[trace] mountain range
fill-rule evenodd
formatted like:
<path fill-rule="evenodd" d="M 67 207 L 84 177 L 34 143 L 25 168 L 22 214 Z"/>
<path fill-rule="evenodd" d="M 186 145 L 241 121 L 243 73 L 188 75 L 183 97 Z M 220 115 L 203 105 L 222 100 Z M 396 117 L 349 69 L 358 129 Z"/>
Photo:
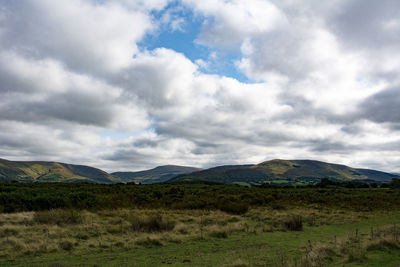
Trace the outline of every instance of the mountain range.
<path fill-rule="evenodd" d="M 243 184 L 247 185 L 268 183 L 275 184 L 294 184 L 299 185 L 319 182 L 323 178 L 339 181 L 390 182 L 392 178 L 400 177 L 398 175 L 375 170 L 354 168 L 343 165 L 335 164 L 312 160 L 282 160 L 278 159 L 263 162 L 259 164 L 233 165 L 219 166 L 203 170 L 199 168 L 171 165 L 160 166 L 149 170 L 134 172 L 114 172 L 110 174 L 99 169 L 88 166 L 69 164 L 57 162 L 35 161 L 11 161 L 0 158 L 0 181 L 41 182 L 63 182 L 67 183 L 78 182 L 101 183 L 126 183 L 130 182 L 146 184 L 163 182 L 174 183 L 191 183 L 206 182 L 228 184 Z"/>
<path fill-rule="evenodd" d="M 147 184 L 153 183 L 164 182 L 169 180 L 179 175 L 184 174 L 195 172 L 202 170 L 199 168 L 182 166 L 172 165 L 165 165 L 163 166 L 159 166 L 155 168 L 149 170 L 134 172 L 115 172 L 111 173 L 114 177 L 118 177 L 121 181 L 126 182 L 131 182 Z"/>
<path fill-rule="evenodd" d="M 319 182 L 323 178 L 340 181 L 390 182 L 394 178 L 399 176 L 389 173 L 373 170 L 352 168 L 344 165 L 334 164 L 312 160 L 284 160 L 276 159 L 274 160 L 266 161 L 256 165 L 242 165 L 213 168 L 196 172 L 190 174 L 180 175 L 169 181 L 174 183 L 202 181 L 209 182 L 216 182 L 226 184 L 242 183 L 249 184 L 261 184 L 265 183 L 280 184 L 306 184 Z"/>

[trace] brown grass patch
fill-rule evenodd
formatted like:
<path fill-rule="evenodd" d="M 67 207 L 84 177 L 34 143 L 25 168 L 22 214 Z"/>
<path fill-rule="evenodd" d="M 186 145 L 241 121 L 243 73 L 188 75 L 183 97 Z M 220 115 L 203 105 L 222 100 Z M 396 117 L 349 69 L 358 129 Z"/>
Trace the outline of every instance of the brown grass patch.
<path fill-rule="evenodd" d="M 53 210 L 35 212 L 33 217 L 33 221 L 39 224 L 49 224 L 64 225 L 79 224 L 83 222 L 83 217 L 82 212 L 75 210 L 71 209 L 67 210 L 63 209 L 51 209 Z"/>
<path fill-rule="evenodd" d="M 170 231 L 174 229 L 176 222 L 171 220 L 166 219 L 160 214 L 153 214 L 151 215 L 145 215 L 141 217 L 137 216 L 133 216 L 128 220 L 130 221 L 132 230 L 138 232 L 149 232 L 147 233 L 156 232 Z"/>

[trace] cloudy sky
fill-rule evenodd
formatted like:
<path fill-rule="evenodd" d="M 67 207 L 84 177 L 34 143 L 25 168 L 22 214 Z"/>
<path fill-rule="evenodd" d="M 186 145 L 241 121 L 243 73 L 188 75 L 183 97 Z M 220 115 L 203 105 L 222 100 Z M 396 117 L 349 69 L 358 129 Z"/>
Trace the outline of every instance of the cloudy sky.
<path fill-rule="evenodd" d="M 114 0 L 24 0 L 18 1 L 0 0 L 0 157 L 12 160 L 47 160 L 90 165 L 110 171 L 144 169 L 166 164 L 174 164 L 204 167 L 226 164 L 255 163 L 275 158 L 292 159 L 313 159 L 390 171 L 400 171 L 400 1 L 394 0 L 284 0 L 183 0 L 179 1 L 157 0 L 118 1 Z"/>

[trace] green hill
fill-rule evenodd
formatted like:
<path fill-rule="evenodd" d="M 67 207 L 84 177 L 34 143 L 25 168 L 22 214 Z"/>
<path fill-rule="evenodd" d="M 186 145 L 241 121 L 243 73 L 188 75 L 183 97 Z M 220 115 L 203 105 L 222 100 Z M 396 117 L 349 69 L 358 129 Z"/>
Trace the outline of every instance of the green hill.
<path fill-rule="evenodd" d="M 166 181 L 175 177 L 178 175 L 190 173 L 195 172 L 202 169 L 191 167 L 171 165 L 166 165 L 164 166 L 159 166 L 153 169 L 143 171 L 133 172 L 115 172 L 111 174 L 115 177 L 118 177 L 121 181 L 126 182 L 131 182 L 147 184 L 153 183 L 162 182 Z"/>
<path fill-rule="evenodd" d="M 189 174 L 177 176 L 169 181 L 175 183 L 200 181 L 215 182 L 227 184 L 232 184 L 236 183 L 243 184 L 261 184 L 265 183 L 280 184 L 306 184 L 319 182 L 323 178 L 328 178 L 332 180 L 345 181 L 358 180 L 384 182 L 388 182 L 397 176 L 392 174 L 373 170 L 352 168 L 344 165 L 334 164 L 319 161 L 309 160 L 277 160 L 266 161 L 256 165 L 244 166 L 224 168 L 223 167 L 209 169 Z"/>
<path fill-rule="evenodd" d="M 68 183 L 77 182 L 104 183 L 131 182 L 147 184 L 163 182 L 167 181 L 172 183 L 191 182 L 202 182 L 232 184 L 261 184 L 265 183 L 278 184 L 295 184 L 299 185 L 319 182 L 323 178 L 328 178 L 332 180 L 343 181 L 389 182 L 393 178 L 399 177 L 397 175 L 373 170 L 352 168 L 344 165 L 334 164 L 310 160 L 274 160 L 268 161 L 255 165 L 233 165 L 219 166 L 204 170 L 197 168 L 171 165 L 161 166 L 148 170 L 136 172 L 115 172 L 110 175 L 102 170 L 87 166 L 68 164 L 56 162 L 32 161 L 11 161 L 0 159 L 0 181 L 43 182 L 64 182 Z"/>
<path fill-rule="evenodd" d="M 109 174 L 99 169 L 87 166 L 61 163 L 55 162 L 33 161 L 11 161 L 0 159 L 0 181 L 10 181 L 33 182 L 79 182 L 102 183 L 113 183 L 118 181 Z"/>

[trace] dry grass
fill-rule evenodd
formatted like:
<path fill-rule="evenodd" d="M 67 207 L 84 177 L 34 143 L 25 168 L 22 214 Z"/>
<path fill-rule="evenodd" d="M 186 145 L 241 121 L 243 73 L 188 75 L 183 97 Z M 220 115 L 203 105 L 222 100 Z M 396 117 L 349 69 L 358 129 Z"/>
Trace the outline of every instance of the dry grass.
<path fill-rule="evenodd" d="M 161 214 L 157 213 L 155 214 L 147 215 L 139 217 L 140 216 L 134 216 L 130 218 L 129 219 L 133 231 L 144 232 L 158 232 L 171 231 L 174 229 L 176 222 L 172 220 L 169 220 L 164 217 Z"/>
<path fill-rule="evenodd" d="M 79 224 L 83 222 L 84 218 L 84 217 L 80 211 L 78 211 L 70 209 L 51 209 L 53 210 L 43 211 L 39 211 L 34 213 L 33 220 L 35 223 L 42 224 L 51 224 L 62 225 Z"/>
<path fill-rule="evenodd" d="M 219 232 L 228 234 L 237 231 L 243 231 L 243 218 L 218 211 L 194 211 L 134 210 L 122 209 L 120 210 L 105 210 L 97 212 L 62 210 L 54 210 L 38 212 L 31 212 L 8 214 L 0 214 L 0 256 L 53 252 L 54 251 L 69 251 L 81 249 L 88 249 L 97 250 L 117 248 L 132 248 L 136 246 L 158 246 L 170 243 L 180 243 L 187 239 L 196 239 L 200 237 L 207 237 L 212 233 Z"/>
<path fill-rule="evenodd" d="M 219 211 L 187 210 L 144 210 L 134 209 L 106 210 L 95 212 L 67 210 L 54 210 L 39 212 L 28 212 L 9 214 L 0 214 L 0 256 L 17 256 L 22 254 L 43 253 L 58 251 L 88 250 L 99 250 L 119 248 L 128 249 L 138 246 L 158 246 L 170 243 L 180 243 L 189 239 L 220 238 L 226 238 L 235 233 L 240 232 L 255 233 L 260 232 L 285 230 L 282 222 L 287 218 L 301 215 L 306 225 L 320 225 L 329 222 L 334 223 L 338 221 L 353 221 L 360 220 L 359 216 L 365 214 L 333 212 L 313 209 L 297 210 L 277 210 L 265 208 L 250 209 L 245 215 L 234 215 Z M 389 235 L 390 229 L 378 229 L 373 232 L 375 237 Z M 375 246 L 388 246 L 382 243 Z"/>
<path fill-rule="evenodd" d="M 371 235 L 360 235 L 357 230 L 354 234 L 347 237 L 336 240 L 334 242 L 322 244 L 321 243 L 311 244 L 307 244 L 305 247 L 305 252 L 299 261 L 295 261 L 289 266 L 300 267 L 327 266 L 329 262 L 332 262 L 335 257 L 339 257 L 345 259 L 345 262 L 357 262 L 361 263 L 365 261 L 367 252 L 374 251 L 390 251 L 394 249 L 400 249 L 400 242 L 398 237 L 400 233 L 399 227 L 394 225 L 383 227 L 376 229 L 371 229 Z"/>

